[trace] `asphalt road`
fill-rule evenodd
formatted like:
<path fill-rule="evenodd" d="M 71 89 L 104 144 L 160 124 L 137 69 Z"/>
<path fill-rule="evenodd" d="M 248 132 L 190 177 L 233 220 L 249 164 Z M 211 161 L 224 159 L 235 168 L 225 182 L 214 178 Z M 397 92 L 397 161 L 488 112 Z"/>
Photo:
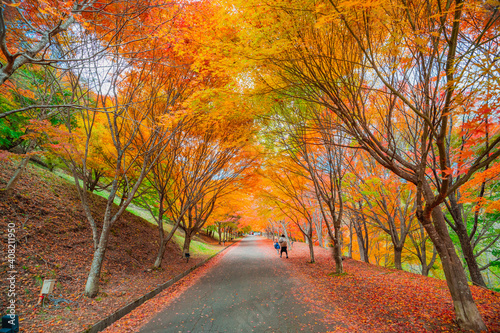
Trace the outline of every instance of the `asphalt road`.
<path fill-rule="evenodd" d="M 310 309 L 293 294 L 302 282 L 289 271 L 289 263 L 287 259 L 279 257 L 275 250 L 269 251 L 270 243 L 258 236 L 248 236 L 228 250 L 224 257 L 196 283 L 182 294 L 178 299 L 170 304 L 141 329 L 140 332 L 248 332 L 324 332 L 328 331 L 315 313 L 310 313 Z"/>

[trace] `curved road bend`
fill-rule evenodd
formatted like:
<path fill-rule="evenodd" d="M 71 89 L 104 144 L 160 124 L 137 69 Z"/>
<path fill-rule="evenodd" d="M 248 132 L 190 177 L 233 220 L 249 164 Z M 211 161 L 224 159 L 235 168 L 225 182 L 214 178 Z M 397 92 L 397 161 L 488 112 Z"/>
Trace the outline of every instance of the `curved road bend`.
<path fill-rule="evenodd" d="M 228 253 L 196 283 L 140 329 L 141 333 L 162 332 L 280 332 L 324 332 L 328 331 L 316 314 L 308 314 L 309 310 L 306 305 L 293 296 L 292 291 L 296 291 L 300 282 L 293 278 L 287 268 L 287 259 L 279 257 L 275 251 L 270 251 L 271 244 L 262 237 L 256 236 L 248 236 L 230 249 Z"/>

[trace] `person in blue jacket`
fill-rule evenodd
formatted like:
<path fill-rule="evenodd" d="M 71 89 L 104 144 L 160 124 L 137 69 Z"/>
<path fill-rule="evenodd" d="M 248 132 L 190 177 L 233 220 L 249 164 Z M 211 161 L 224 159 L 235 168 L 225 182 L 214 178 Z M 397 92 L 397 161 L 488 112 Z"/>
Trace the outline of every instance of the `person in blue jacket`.
<path fill-rule="evenodd" d="M 277 251 L 278 254 L 280 254 L 280 246 L 278 242 L 276 241 L 274 245 L 274 247 Z"/>

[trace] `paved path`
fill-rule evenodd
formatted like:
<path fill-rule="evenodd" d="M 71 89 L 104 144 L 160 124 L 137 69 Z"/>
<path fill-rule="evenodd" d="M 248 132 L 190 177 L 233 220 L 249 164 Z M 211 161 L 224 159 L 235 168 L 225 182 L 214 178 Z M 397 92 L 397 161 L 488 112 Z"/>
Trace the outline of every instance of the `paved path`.
<path fill-rule="evenodd" d="M 287 268 L 290 263 L 284 257 L 280 259 L 275 251 L 270 251 L 271 244 L 260 236 L 248 236 L 228 250 L 224 257 L 194 285 L 145 325 L 140 332 L 239 332 L 328 332 L 316 314 L 307 313 L 310 309 L 293 296 L 292 291 L 298 291 L 297 286 L 302 282 L 290 275 Z"/>

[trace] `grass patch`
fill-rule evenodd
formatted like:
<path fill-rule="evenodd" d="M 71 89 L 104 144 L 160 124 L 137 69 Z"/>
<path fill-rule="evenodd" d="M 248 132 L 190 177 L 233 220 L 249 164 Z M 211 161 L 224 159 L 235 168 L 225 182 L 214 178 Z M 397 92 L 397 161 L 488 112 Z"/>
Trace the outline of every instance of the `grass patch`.
<path fill-rule="evenodd" d="M 220 249 L 211 245 L 201 242 L 196 241 L 192 241 L 190 245 L 190 252 L 191 250 L 194 254 L 209 255 L 213 255 L 217 253 Z"/>
<path fill-rule="evenodd" d="M 218 253 L 221 249 L 215 246 L 194 240 L 192 240 L 190 246 L 190 253 L 192 256 L 195 255 L 212 255 Z M 172 239 L 175 244 L 182 250 L 183 249 L 184 241 L 184 237 L 180 235 L 174 235 L 173 239 Z"/>
<path fill-rule="evenodd" d="M 149 211 L 140 207 L 136 205 L 135 206 L 133 202 L 129 205 L 126 210 L 131 213 L 142 218 L 152 224 L 157 225 L 156 221 Z M 74 180 L 73 176 L 69 175 L 59 169 L 55 169 L 53 173 L 61 178 L 73 184 L 74 184 Z M 96 190 L 93 193 L 108 200 L 110 192 L 106 191 L 101 191 Z M 117 196 L 115 196 L 114 201 L 115 205 L 119 205 L 121 199 Z M 168 225 L 164 225 L 164 229 L 168 232 L 170 231 L 172 227 Z M 79 180 L 81 187 L 84 183 L 80 180 Z"/>
<path fill-rule="evenodd" d="M 175 244 L 178 245 L 181 250 L 183 249 L 184 239 L 185 238 L 179 235 L 175 234 L 174 235 L 172 239 Z"/>
<path fill-rule="evenodd" d="M 347 276 L 350 275 L 346 272 L 340 273 L 340 274 L 333 272 L 326 275 L 329 275 L 327 276 L 339 277 L 343 276 Z"/>

